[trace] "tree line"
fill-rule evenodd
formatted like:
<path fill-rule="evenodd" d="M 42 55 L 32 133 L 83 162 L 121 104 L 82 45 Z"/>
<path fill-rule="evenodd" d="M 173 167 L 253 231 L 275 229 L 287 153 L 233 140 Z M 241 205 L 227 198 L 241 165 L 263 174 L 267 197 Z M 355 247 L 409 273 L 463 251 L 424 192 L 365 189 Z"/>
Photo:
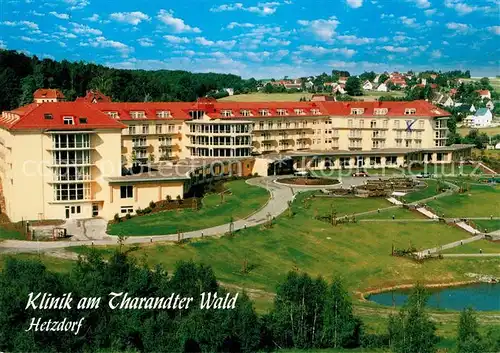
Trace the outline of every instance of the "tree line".
<path fill-rule="evenodd" d="M 159 70 L 153 71 L 116 69 L 90 63 L 63 60 L 59 62 L 49 59 L 41 60 L 35 56 L 30 56 L 11 50 L 0 50 L 0 111 L 13 109 L 32 102 L 34 91 L 39 88 L 57 88 L 61 90 L 68 100 L 73 100 L 77 97 L 84 96 L 89 89 L 97 89 L 107 95 L 112 97 L 114 101 L 194 101 L 198 98 L 206 95 L 223 96 L 228 93 L 221 93 L 224 88 L 234 88 L 235 94 L 256 91 L 257 81 L 253 78 L 246 80 L 237 75 L 212 73 L 194 73 L 178 70 Z"/>
<path fill-rule="evenodd" d="M 389 349 L 396 353 L 436 352 L 439 339 L 433 322 L 426 311 L 427 292 L 420 286 L 416 287 L 406 305 L 396 314 L 390 316 L 386 332 L 381 334 L 369 333 L 361 319 L 354 314 L 351 299 L 341 280 L 336 276 L 330 284 L 320 277 L 313 279 L 309 275 L 290 272 L 278 286 L 273 308 L 265 315 L 257 316 L 252 302 L 245 293 L 240 293 L 235 310 L 205 310 L 196 305 L 183 309 L 155 310 L 112 310 L 105 304 L 96 309 L 43 310 L 25 309 L 29 293 L 47 292 L 57 296 L 71 292 L 74 298 L 93 297 L 107 297 L 110 292 L 126 292 L 132 297 L 167 297 L 172 293 L 197 298 L 204 292 L 216 292 L 222 297 L 228 292 L 218 284 L 211 267 L 190 262 L 179 262 L 171 275 L 160 266 L 151 268 L 121 251 L 117 251 L 106 261 L 96 251 L 90 251 L 86 257 L 81 257 L 69 273 L 52 273 L 39 261 L 9 258 L 0 276 L 0 350 L 15 352 L 35 351 L 40 352 L 70 351 L 75 352 L 109 352 L 113 351 L 138 352 L 238 352 L 273 351 L 284 348 L 306 349 L 367 347 Z M 476 314 L 470 309 L 461 314 L 457 332 L 457 353 L 495 351 L 500 350 L 500 331 L 491 329 L 484 337 L 480 334 Z M 39 317 L 43 320 L 78 320 L 85 316 L 85 327 L 78 336 L 73 333 L 25 331 L 32 317 Z"/>

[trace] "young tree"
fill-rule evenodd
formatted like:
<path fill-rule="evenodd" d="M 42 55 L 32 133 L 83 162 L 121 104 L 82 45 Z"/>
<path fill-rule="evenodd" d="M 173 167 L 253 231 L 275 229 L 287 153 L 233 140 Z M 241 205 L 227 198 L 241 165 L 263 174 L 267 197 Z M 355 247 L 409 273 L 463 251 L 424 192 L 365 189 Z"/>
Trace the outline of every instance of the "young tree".
<path fill-rule="evenodd" d="M 428 315 L 425 310 L 428 294 L 424 287 L 417 285 L 413 290 L 407 302 L 397 315 L 391 315 L 389 319 L 388 329 L 389 333 L 391 347 L 394 353 L 431 353 L 436 352 L 437 337 L 435 333 L 436 329 L 434 323 L 430 320 Z"/>
<path fill-rule="evenodd" d="M 324 310 L 324 321 L 322 335 L 322 342 L 324 346 L 336 348 L 355 346 L 359 338 L 360 325 L 360 321 L 353 315 L 352 304 L 348 293 L 344 287 L 340 278 L 336 277 L 332 283 L 327 294 L 326 304 Z"/>
<path fill-rule="evenodd" d="M 475 313 L 472 309 L 468 308 L 468 309 L 463 310 L 460 316 L 457 333 L 457 353 L 480 353 L 484 351 L 480 335 L 478 331 L 478 324 L 477 319 Z"/>
<path fill-rule="evenodd" d="M 362 95 L 361 82 L 358 77 L 352 76 L 350 77 L 349 77 L 346 83 L 345 88 L 347 92 L 350 96 L 360 96 Z"/>

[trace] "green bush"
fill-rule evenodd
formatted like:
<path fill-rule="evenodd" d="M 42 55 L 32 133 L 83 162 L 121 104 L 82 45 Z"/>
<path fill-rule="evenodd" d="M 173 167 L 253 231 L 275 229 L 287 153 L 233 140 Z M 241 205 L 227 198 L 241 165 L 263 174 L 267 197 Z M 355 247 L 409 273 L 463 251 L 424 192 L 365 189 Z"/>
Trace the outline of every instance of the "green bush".
<path fill-rule="evenodd" d="M 138 215 L 142 215 L 143 214 L 143 210 L 140 208 L 139 207 L 136 211 L 137 216 Z"/>
<path fill-rule="evenodd" d="M 154 201 L 151 201 L 149 204 L 149 208 L 154 209 L 156 205 Z"/>
<path fill-rule="evenodd" d="M 133 217 L 129 214 L 131 213 L 127 213 L 125 217 L 127 220 L 131 219 Z"/>
<path fill-rule="evenodd" d="M 114 221 L 118 223 L 121 221 L 120 217 L 118 213 L 117 212 L 114 216 Z"/>

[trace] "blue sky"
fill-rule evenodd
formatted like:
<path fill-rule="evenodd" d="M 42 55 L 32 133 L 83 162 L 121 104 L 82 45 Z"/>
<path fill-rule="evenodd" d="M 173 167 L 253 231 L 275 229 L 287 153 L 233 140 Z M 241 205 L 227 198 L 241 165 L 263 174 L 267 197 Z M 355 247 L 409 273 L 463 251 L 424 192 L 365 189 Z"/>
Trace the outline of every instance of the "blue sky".
<path fill-rule="evenodd" d="M 500 74 L 500 0 L 272 0 L 266 1 L 244 0 L 162 0 L 131 0 L 111 1 L 101 0 L 0 0 L 0 47 L 19 50 L 44 58 L 82 60 L 120 68 L 161 69 L 181 69 L 198 72 L 212 71 L 234 73 L 244 77 L 269 78 L 307 76 L 342 68 L 355 73 L 371 70 L 379 72 L 386 70 L 471 69 L 473 76 L 492 76 Z"/>

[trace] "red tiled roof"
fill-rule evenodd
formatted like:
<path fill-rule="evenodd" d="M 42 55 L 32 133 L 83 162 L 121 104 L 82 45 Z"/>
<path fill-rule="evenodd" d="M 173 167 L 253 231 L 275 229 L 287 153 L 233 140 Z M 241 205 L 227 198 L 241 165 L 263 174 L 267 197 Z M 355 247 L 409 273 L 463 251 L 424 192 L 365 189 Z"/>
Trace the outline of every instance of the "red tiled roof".
<path fill-rule="evenodd" d="M 64 99 L 65 97 L 61 91 L 57 89 L 37 89 L 34 93 L 33 95 L 35 99 L 42 99 L 47 98 L 52 99 L 56 98 L 60 99 Z"/>
<path fill-rule="evenodd" d="M 78 101 L 83 101 L 91 103 L 106 102 L 112 102 L 111 98 L 105 95 L 101 92 L 98 90 L 89 90 L 84 97 L 79 97 L 75 100 Z"/>
<path fill-rule="evenodd" d="M 476 93 L 477 91 L 479 95 L 490 95 L 490 91 L 488 90 L 476 90 Z"/>
<path fill-rule="evenodd" d="M 126 127 L 124 124 L 110 117 L 106 114 L 94 108 L 90 104 L 83 102 L 54 102 L 50 103 L 43 103 L 22 107 L 7 113 L 17 114 L 18 118 L 0 116 L 0 125 L 10 130 L 52 129 L 65 130 L 105 129 L 122 129 Z M 74 125 L 65 125 L 62 118 L 67 116 L 73 117 Z M 81 122 L 79 118 L 86 118 L 86 123 Z M 50 114 L 51 118 L 45 118 Z"/>

